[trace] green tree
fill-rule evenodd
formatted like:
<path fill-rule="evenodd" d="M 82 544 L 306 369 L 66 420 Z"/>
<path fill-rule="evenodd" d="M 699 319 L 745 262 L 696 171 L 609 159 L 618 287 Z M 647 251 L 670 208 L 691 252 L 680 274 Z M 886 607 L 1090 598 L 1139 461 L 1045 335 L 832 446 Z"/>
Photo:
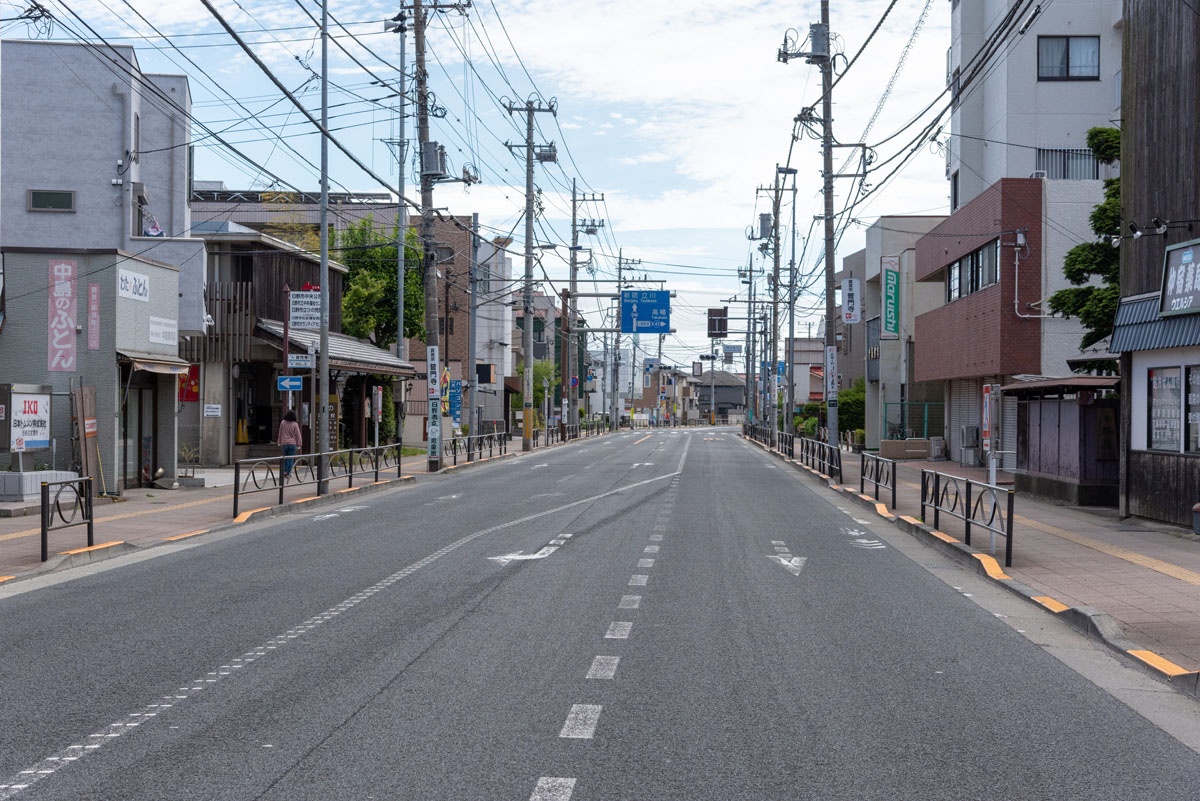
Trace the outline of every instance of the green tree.
<path fill-rule="evenodd" d="M 543 386 L 543 379 L 548 382 L 552 397 L 559 384 L 559 375 L 557 365 L 550 359 L 535 361 L 533 368 L 533 403 L 536 419 L 541 420 L 542 405 L 545 399 L 546 390 Z M 515 412 L 523 409 L 524 400 L 523 391 L 511 395 L 511 409 Z M 523 387 L 525 364 L 518 365 L 517 373 Z"/>
<path fill-rule="evenodd" d="M 1106 179 L 1103 201 L 1093 209 L 1089 219 L 1091 228 L 1100 241 L 1080 243 L 1069 250 L 1063 263 L 1063 274 L 1073 286 L 1054 293 L 1048 300 L 1051 313 L 1068 317 L 1078 317 L 1085 331 L 1080 343 L 1080 348 L 1087 348 L 1111 334 L 1119 299 L 1119 251 L 1111 246 L 1110 238 L 1120 234 L 1120 179 Z M 1120 158 L 1120 131 L 1114 128 L 1094 127 L 1087 132 L 1087 144 L 1097 159 L 1104 164 L 1112 164 Z"/>
<path fill-rule="evenodd" d="M 396 227 L 378 229 L 370 219 L 363 219 L 331 237 L 331 244 L 338 260 L 348 268 L 343 296 L 343 331 L 350 335 L 370 340 L 380 347 L 386 347 L 396 342 L 397 278 Z M 423 278 L 419 242 L 414 232 L 409 230 L 405 240 L 405 256 L 406 264 L 404 318 L 405 337 L 424 338 L 424 311 Z"/>
<path fill-rule="evenodd" d="M 863 377 L 858 377 L 850 388 L 838 392 L 838 426 L 840 431 L 851 431 L 865 427 L 865 381 Z"/>

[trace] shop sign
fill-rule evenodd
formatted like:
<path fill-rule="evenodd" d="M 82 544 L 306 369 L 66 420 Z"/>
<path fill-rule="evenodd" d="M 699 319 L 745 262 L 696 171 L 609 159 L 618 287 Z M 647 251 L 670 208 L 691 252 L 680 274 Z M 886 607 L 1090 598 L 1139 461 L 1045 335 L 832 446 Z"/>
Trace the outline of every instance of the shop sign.
<path fill-rule="evenodd" d="M 74 372 L 76 368 L 77 348 L 76 322 L 77 318 L 77 263 L 72 260 L 49 260 L 49 269 L 47 371 L 52 372 Z"/>
<path fill-rule="evenodd" d="M 1167 248 L 1164 257 L 1163 280 L 1161 292 L 1160 316 L 1200 313 L 1200 250 L 1200 240 L 1194 240 Z"/>

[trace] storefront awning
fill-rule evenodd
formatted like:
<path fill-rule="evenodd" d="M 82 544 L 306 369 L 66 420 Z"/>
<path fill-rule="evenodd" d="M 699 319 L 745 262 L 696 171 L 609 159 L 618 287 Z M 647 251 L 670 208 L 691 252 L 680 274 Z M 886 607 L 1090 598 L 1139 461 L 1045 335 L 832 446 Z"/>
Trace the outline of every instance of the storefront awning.
<path fill-rule="evenodd" d="M 1160 317 L 1160 293 L 1156 292 L 1148 295 L 1122 298 L 1118 306 L 1110 347 L 1111 353 L 1120 353 L 1200 345 L 1200 314 L 1187 314 L 1176 316 Z"/>
<path fill-rule="evenodd" d="M 189 369 L 189 363 L 175 357 L 159 354 L 148 354 L 129 351 L 117 353 L 119 361 L 130 364 L 133 371 L 141 370 L 166 375 L 175 375 L 186 374 Z"/>
<path fill-rule="evenodd" d="M 1098 376 L 1086 376 L 1082 375 L 1057 378 L 1050 378 L 1007 384 L 1000 387 L 1001 392 L 1012 394 L 1020 394 L 1026 392 L 1042 392 L 1077 393 L 1081 391 L 1094 390 L 1116 389 L 1120 383 L 1120 377 Z"/>
<path fill-rule="evenodd" d="M 388 375 L 400 377 L 415 377 L 416 371 L 412 365 L 369 342 L 346 335 L 330 332 L 329 337 L 329 361 L 331 368 L 352 372 Z M 319 348 L 320 332 L 313 330 L 289 330 L 288 337 L 291 353 L 306 353 L 311 348 L 315 353 Z M 256 334 L 282 350 L 283 336 L 283 324 L 278 321 L 259 318 L 257 322 Z"/>

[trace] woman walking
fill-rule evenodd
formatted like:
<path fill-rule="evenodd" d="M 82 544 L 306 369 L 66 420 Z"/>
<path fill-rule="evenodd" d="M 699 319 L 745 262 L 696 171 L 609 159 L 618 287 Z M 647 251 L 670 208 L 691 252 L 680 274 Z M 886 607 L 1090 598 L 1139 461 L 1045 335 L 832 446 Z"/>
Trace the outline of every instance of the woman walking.
<path fill-rule="evenodd" d="M 288 409 L 280 425 L 277 440 L 282 449 L 283 461 L 282 479 L 285 480 L 289 477 L 293 467 L 293 458 L 302 442 L 302 433 L 294 411 Z"/>

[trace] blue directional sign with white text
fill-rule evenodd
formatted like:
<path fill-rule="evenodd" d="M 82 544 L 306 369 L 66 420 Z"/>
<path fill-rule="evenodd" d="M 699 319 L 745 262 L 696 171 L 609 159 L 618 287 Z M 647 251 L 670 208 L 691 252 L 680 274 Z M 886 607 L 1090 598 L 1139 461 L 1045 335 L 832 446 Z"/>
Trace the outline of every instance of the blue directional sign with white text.
<path fill-rule="evenodd" d="M 670 332 L 670 291 L 661 291 L 624 290 L 621 294 L 621 333 L 641 333 L 664 334 Z"/>
<path fill-rule="evenodd" d="M 297 391 L 303 390 L 303 379 L 302 375 L 286 376 L 282 375 L 277 377 L 277 389 L 280 392 Z"/>
<path fill-rule="evenodd" d="M 456 427 L 462 425 L 462 396 L 463 382 L 460 380 L 450 380 L 449 385 L 449 399 L 450 415 Z"/>

